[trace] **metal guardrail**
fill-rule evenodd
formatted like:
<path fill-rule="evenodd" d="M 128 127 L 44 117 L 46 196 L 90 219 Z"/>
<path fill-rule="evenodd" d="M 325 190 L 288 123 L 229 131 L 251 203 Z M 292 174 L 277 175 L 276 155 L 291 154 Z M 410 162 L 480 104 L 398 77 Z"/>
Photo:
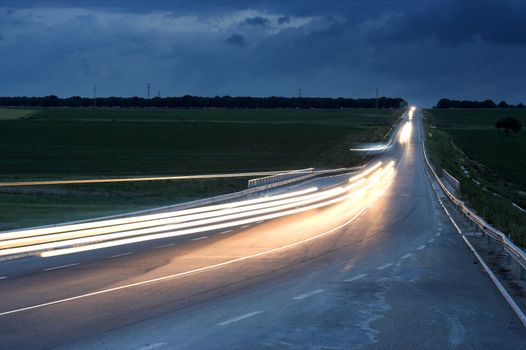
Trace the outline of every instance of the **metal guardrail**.
<path fill-rule="evenodd" d="M 350 173 L 364 168 L 367 165 L 353 167 L 332 169 L 320 170 L 314 170 L 314 168 L 309 168 L 271 176 L 249 180 L 248 186 L 250 190 L 252 188 L 257 188 L 261 191 L 271 190 L 307 180 L 317 177 L 345 173 Z M 251 187 L 256 186 L 258 187 Z"/>
<path fill-rule="evenodd" d="M 459 181 L 448 172 L 444 169 L 442 169 L 442 173 L 446 182 L 458 193 L 460 193 L 460 185 Z"/>
<path fill-rule="evenodd" d="M 482 218 L 465 205 L 465 203 L 454 196 L 443 183 L 434 170 L 429 161 L 424 145 L 423 143 L 422 146 L 423 152 L 426 165 L 429 169 L 442 190 L 457 208 L 473 223 L 484 233 L 501 244 L 502 244 L 503 248 L 511 257 L 515 261 L 524 269 L 526 269 L 526 254 L 522 249 L 518 247 L 502 232 L 493 227 Z"/>
<path fill-rule="evenodd" d="M 250 179 L 248 182 L 248 189 L 252 188 L 265 185 L 271 185 L 280 183 L 285 184 L 301 181 L 315 176 L 314 168 L 305 168 L 307 169 L 302 169 L 268 176 L 254 179 Z"/>

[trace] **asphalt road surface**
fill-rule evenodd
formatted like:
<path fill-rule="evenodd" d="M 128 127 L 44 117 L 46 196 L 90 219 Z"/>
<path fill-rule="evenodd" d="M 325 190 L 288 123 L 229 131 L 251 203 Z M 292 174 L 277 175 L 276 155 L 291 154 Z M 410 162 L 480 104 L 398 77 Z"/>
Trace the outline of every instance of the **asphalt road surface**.
<path fill-rule="evenodd" d="M 0 294 L 0 348 L 9 349 L 321 349 L 526 349 L 526 331 L 459 236 L 438 203 L 423 163 L 421 144 L 420 114 L 416 112 L 412 136 L 406 143 L 397 145 L 380 158 L 397 160 L 397 175 L 381 190 L 356 201 L 344 201 L 327 207 L 236 228 L 47 258 L 29 258 L 0 263 Z M 317 180 L 330 185 L 346 177 Z"/>

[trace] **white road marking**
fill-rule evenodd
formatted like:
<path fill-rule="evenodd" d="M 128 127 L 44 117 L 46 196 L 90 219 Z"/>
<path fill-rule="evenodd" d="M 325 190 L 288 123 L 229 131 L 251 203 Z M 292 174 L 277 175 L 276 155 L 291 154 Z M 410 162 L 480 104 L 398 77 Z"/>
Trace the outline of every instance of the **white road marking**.
<path fill-rule="evenodd" d="M 437 237 L 438 237 L 442 234 L 439 232 L 434 235 Z"/>
<path fill-rule="evenodd" d="M 422 245 L 416 248 L 417 250 L 421 250 L 427 247 L 425 246 L 427 245 Z"/>
<path fill-rule="evenodd" d="M 154 249 L 158 249 L 172 246 L 177 245 L 174 243 L 170 243 L 166 244 L 154 247 Z"/>
<path fill-rule="evenodd" d="M 67 302 L 86 298 L 98 295 L 105 294 L 125 289 L 136 287 L 191 275 L 214 269 L 255 258 L 268 255 L 290 249 L 321 238 L 328 236 L 337 232 L 341 229 L 347 226 L 353 222 L 379 199 L 374 198 L 354 216 L 344 223 L 318 235 L 293 243 L 269 250 L 215 264 L 187 271 L 164 276 L 152 279 L 100 290 L 70 297 L 51 301 L 11 310 L 0 312 L 0 316 L 8 315 L 36 309 Z"/>
<path fill-rule="evenodd" d="M 163 346 L 167 344 L 168 343 L 156 343 L 148 345 L 147 345 L 138 349 L 139 350 L 152 350 Z"/>
<path fill-rule="evenodd" d="M 81 263 L 74 263 L 70 264 L 64 265 L 48 268 L 47 268 L 42 271 L 50 271 L 60 269 L 76 266 L 80 264 Z"/>
<path fill-rule="evenodd" d="M 204 237 L 200 237 L 192 239 L 192 241 L 196 241 L 208 238 L 208 236 L 202 236 Z"/>
<path fill-rule="evenodd" d="M 262 313 L 264 312 L 262 311 L 256 311 L 254 312 L 253 312 L 243 315 L 221 322 L 216 325 L 221 326 L 223 326 L 240 321 L 244 319 L 246 319 Z"/>
<path fill-rule="evenodd" d="M 233 232 L 233 230 L 228 230 L 224 231 L 218 234 L 222 235 L 228 233 Z"/>
<path fill-rule="evenodd" d="M 245 226 L 241 226 L 241 229 L 249 227 L 251 225 L 243 225 Z"/>
<path fill-rule="evenodd" d="M 427 241 L 430 243 L 434 242 L 435 240 L 435 238 L 431 238 Z"/>
<path fill-rule="evenodd" d="M 348 279 L 347 279 L 342 282 L 352 282 L 358 280 L 367 276 L 367 274 L 360 274 L 358 275 L 357 275 Z"/>
<path fill-rule="evenodd" d="M 7 279 L 7 276 L 0 276 L 0 280 Z"/>
<path fill-rule="evenodd" d="M 124 253 L 115 255 L 109 257 L 108 259 L 111 259 L 120 257 L 130 255 L 134 253 L 132 252 L 128 252 Z"/>
<path fill-rule="evenodd" d="M 325 292 L 325 289 L 318 289 L 313 291 L 299 295 L 292 298 L 294 300 L 301 300 L 307 298 L 311 296 Z"/>
<path fill-rule="evenodd" d="M 411 253 L 409 253 L 404 255 L 400 258 L 403 259 L 407 259 L 411 257 L 412 256 L 414 255 Z"/>
<path fill-rule="evenodd" d="M 377 270 L 382 270 L 387 268 L 393 265 L 393 263 L 387 263 L 387 264 L 377 267 Z"/>

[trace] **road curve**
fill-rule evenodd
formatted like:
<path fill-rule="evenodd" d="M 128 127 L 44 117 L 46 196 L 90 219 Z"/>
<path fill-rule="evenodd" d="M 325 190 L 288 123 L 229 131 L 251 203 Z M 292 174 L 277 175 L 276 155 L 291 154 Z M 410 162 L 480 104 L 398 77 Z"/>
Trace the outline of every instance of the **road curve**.
<path fill-rule="evenodd" d="M 48 258 L 33 258 L 1 263 L 0 278 L 0 348 L 49 349 L 275 349 L 354 349 L 457 349 L 526 349 L 526 332 L 458 235 L 437 201 L 422 159 L 420 117 L 418 112 L 413 119 L 413 132 L 404 144 L 397 143 L 383 159 L 398 159 L 396 176 L 382 191 L 362 198 L 360 203 L 349 201 L 259 223 L 189 236 Z"/>

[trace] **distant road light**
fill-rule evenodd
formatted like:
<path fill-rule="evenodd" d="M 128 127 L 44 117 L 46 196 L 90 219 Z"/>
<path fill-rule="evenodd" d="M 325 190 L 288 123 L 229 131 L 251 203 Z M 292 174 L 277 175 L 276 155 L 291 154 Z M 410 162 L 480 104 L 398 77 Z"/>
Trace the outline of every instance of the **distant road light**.
<path fill-rule="evenodd" d="M 403 127 L 399 137 L 399 141 L 402 145 L 403 144 L 407 143 L 410 139 L 412 132 L 412 124 L 409 120 Z"/>

